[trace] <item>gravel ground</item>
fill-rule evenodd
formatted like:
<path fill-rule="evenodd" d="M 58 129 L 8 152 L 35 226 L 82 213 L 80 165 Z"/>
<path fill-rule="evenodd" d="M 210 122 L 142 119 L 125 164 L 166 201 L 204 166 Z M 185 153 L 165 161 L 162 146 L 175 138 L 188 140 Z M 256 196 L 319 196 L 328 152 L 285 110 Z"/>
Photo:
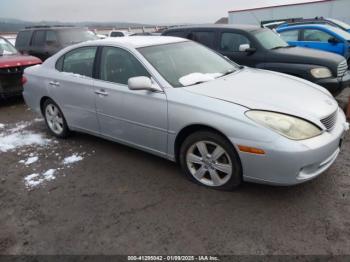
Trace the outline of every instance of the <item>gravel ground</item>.
<path fill-rule="evenodd" d="M 2 129 L 21 134 L 20 142 L 26 141 L 24 135 L 37 135 L 42 145 L 20 147 L 0 153 L 0 254 L 215 254 L 289 254 L 293 255 L 308 254 L 350 254 L 350 142 L 348 136 L 338 160 L 328 171 L 314 181 L 294 187 L 272 187 L 246 183 L 234 192 L 219 192 L 192 184 L 184 178 L 176 165 L 163 159 L 114 143 L 83 134 L 75 134 L 67 140 L 56 140 L 47 133 L 44 122 L 26 108 L 22 101 L 12 101 L 0 106 L 0 123 L 5 124 Z M 64 164 L 66 157 L 75 160 Z"/>

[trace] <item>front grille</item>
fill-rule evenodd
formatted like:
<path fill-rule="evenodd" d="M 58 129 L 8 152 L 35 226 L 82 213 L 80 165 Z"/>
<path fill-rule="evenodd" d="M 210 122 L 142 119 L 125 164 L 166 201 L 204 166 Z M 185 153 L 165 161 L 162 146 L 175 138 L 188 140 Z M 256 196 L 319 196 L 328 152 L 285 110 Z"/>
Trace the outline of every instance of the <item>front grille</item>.
<path fill-rule="evenodd" d="M 11 67 L 7 68 L 0 68 L 0 74 L 22 74 L 25 68 L 26 67 Z"/>
<path fill-rule="evenodd" d="M 338 111 L 335 112 L 327 117 L 321 120 L 321 123 L 325 126 L 328 131 L 331 131 L 334 127 L 336 123 Z"/>
<path fill-rule="evenodd" d="M 348 65 L 346 60 L 345 60 L 339 64 L 338 67 L 338 77 L 343 77 L 348 69 Z"/>

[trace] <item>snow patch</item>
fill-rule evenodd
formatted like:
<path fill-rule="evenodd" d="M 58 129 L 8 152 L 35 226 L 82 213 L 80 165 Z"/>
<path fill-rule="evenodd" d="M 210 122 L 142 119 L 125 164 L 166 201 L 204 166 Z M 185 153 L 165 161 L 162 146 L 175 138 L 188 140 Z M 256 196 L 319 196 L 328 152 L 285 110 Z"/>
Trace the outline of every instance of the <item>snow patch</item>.
<path fill-rule="evenodd" d="M 25 183 L 26 187 L 30 189 L 38 186 L 45 182 L 48 182 L 56 179 L 55 175 L 56 171 L 55 169 L 51 169 L 42 174 L 35 173 L 35 174 L 28 175 L 28 176 L 24 178 Z"/>
<path fill-rule="evenodd" d="M 63 163 L 65 165 L 67 165 L 75 163 L 80 161 L 84 159 L 84 158 L 76 153 L 72 155 L 72 156 L 64 158 Z"/>
<path fill-rule="evenodd" d="M 19 161 L 21 163 L 27 166 L 28 166 L 38 161 L 39 159 L 39 157 L 35 156 L 31 157 L 30 156 L 27 160 L 23 160 Z"/>
<path fill-rule="evenodd" d="M 6 126 L 4 124 L 0 123 L 0 129 L 2 129 Z"/>
<path fill-rule="evenodd" d="M 0 152 L 7 152 L 7 151 L 26 146 L 31 146 L 33 145 L 42 146 L 46 145 L 52 140 L 46 139 L 40 134 L 36 134 L 32 132 L 28 131 L 23 131 L 25 132 L 18 132 L 12 133 L 8 135 L 2 134 L 0 134 Z"/>
<path fill-rule="evenodd" d="M 193 85 L 197 83 L 201 83 L 205 82 L 212 81 L 221 76 L 223 75 L 220 73 L 209 73 L 205 74 L 201 73 L 191 73 L 180 78 L 179 81 L 183 86 L 188 86 Z"/>

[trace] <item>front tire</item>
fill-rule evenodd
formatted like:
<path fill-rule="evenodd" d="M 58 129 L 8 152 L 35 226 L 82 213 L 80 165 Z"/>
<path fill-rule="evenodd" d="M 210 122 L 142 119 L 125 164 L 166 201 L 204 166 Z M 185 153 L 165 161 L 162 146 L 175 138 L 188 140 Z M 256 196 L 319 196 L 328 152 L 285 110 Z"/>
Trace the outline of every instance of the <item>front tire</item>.
<path fill-rule="evenodd" d="M 218 190 L 231 190 L 239 186 L 242 182 L 242 170 L 239 158 L 232 144 L 223 136 L 211 131 L 201 131 L 192 134 L 185 139 L 180 148 L 179 159 L 181 167 L 188 178 L 198 184 Z"/>
<path fill-rule="evenodd" d="M 45 120 L 47 126 L 50 132 L 51 133 L 55 136 L 59 138 L 66 138 L 69 136 L 70 132 L 64 116 L 61 110 L 57 104 L 52 100 L 51 99 L 47 99 L 44 103 L 43 108 L 43 113 Z"/>

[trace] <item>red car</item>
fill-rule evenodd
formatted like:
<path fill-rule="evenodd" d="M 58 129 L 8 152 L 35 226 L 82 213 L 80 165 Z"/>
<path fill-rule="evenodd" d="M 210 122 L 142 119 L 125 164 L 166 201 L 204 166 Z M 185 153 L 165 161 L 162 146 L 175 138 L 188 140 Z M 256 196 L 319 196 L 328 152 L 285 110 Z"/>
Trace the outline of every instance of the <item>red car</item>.
<path fill-rule="evenodd" d="M 21 55 L 16 49 L 9 41 L 2 37 L 0 37 L 0 98 L 21 95 L 22 91 L 22 77 L 24 69 L 27 67 L 42 63 L 41 59 L 31 56 Z"/>

